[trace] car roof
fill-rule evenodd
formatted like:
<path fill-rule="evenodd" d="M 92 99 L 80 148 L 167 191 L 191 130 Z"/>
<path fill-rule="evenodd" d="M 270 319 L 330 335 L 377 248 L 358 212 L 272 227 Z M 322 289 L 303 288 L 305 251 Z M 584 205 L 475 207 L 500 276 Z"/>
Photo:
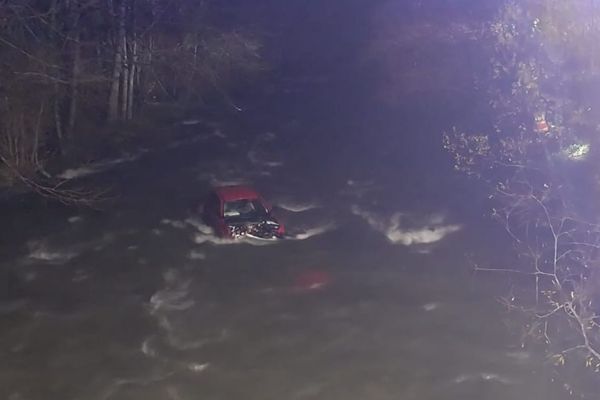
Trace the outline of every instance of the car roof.
<path fill-rule="evenodd" d="M 238 185 L 233 186 L 227 186 L 217 187 L 213 190 L 222 201 L 233 201 L 247 199 L 256 199 L 261 197 L 256 190 L 248 186 Z"/>

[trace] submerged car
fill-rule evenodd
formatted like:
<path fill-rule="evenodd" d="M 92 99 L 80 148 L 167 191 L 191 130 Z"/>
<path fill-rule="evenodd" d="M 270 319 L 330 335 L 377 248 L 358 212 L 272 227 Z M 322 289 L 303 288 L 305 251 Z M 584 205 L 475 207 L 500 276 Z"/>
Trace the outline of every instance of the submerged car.
<path fill-rule="evenodd" d="M 283 238 L 285 231 L 284 225 L 273 216 L 271 207 L 256 190 L 247 186 L 225 186 L 214 188 L 208 197 L 203 208 L 203 218 L 205 223 L 213 228 L 216 234 L 221 237 L 237 239 L 248 237 L 273 240 Z"/>

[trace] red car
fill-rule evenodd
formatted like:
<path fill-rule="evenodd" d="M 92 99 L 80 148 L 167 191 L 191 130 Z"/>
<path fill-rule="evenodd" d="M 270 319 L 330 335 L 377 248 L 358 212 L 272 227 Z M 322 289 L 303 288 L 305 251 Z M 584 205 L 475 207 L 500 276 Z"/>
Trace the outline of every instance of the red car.
<path fill-rule="evenodd" d="M 203 218 L 205 223 L 213 228 L 216 234 L 222 237 L 238 239 L 246 236 L 263 239 L 274 239 L 283 238 L 285 231 L 284 225 L 272 215 L 271 208 L 257 191 L 247 186 L 224 186 L 215 188 L 208 197 L 203 208 Z"/>

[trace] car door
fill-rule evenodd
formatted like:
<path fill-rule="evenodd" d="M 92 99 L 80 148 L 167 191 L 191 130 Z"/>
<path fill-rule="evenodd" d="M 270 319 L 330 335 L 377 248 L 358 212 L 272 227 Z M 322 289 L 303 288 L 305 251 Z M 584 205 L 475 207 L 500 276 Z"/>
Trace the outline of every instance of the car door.
<path fill-rule="evenodd" d="M 215 194 L 217 193 L 212 193 L 207 200 L 204 212 L 204 218 L 205 222 L 213 228 L 218 235 L 223 235 L 227 232 L 222 213 L 222 203 L 220 198 Z"/>
<path fill-rule="evenodd" d="M 220 200 L 215 193 L 211 193 L 208 197 L 205 203 L 204 209 L 204 213 L 203 217 L 206 223 L 212 226 L 216 224 L 219 218 Z"/>

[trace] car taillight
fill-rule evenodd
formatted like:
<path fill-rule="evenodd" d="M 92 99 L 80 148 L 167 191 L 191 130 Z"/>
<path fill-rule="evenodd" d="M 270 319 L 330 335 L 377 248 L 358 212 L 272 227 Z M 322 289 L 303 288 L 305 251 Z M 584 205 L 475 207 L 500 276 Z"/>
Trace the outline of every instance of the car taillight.
<path fill-rule="evenodd" d="M 285 228 L 283 224 L 281 223 L 280 223 L 278 228 L 277 228 L 276 232 L 278 235 L 282 235 L 285 234 Z"/>

